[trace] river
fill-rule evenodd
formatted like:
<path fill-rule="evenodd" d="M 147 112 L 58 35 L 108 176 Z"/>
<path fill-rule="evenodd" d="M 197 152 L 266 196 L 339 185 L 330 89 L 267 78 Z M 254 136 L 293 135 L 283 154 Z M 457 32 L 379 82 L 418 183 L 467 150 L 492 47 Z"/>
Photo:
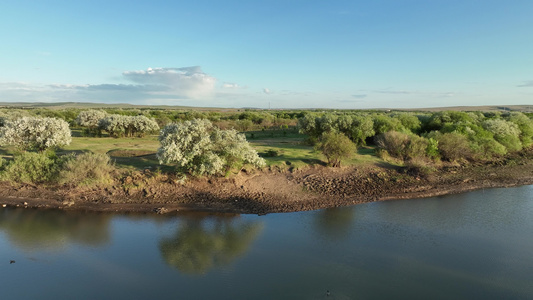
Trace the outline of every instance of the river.
<path fill-rule="evenodd" d="M 481 190 L 463 194 L 430 198 L 370 203 L 356 206 L 298 213 L 270 214 L 265 216 L 193 213 L 172 216 L 128 215 L 6 208 L 0 208 L 0 287 L 1 299 L 500 299 L 533 298 L 533 185 L 512 188 Z"/>

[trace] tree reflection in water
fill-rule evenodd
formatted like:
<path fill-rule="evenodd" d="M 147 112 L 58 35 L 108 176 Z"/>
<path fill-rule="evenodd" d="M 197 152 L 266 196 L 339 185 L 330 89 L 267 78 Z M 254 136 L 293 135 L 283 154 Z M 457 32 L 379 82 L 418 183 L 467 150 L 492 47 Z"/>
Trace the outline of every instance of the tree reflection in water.
<path fill-rule="evenodd" d="M 0 230 L 4 232 L 12 244 L 26 251 L 43 250 L 59 250 L 71 243 L 94 246 L 105 245 L 110 239 L 109 226 L 111 215 L 105 214 L 70 212 L 51 210 L 13 209 L 5 208 L 0 213 Z"/>
<path fill-rule="evenodd" d="M 349 233 L 353 224 L 355 216 L 355 205 L 350 207 L 346 207 L 334 208 L 325 209 L 317 212 L 315 222 L 318 233 L 323 235 L 329 238 L 338 239 L 346 237 Z"/>
<path fill-rule="evenodd" d="M 244 254 L 263 228 L 262 223 L 246 221 L 240 220 L 234 216 L 230 217 L 225 216 L 223 217 L 218 216 L 209 218 L 185 218 L 180 224 L 174 235 L 160 240 L 159 244 L 159 248 L 164 259 L 168 264 L 187 274 L 204 274 L 213 268 L 229 264 L 238 257 Z"/>

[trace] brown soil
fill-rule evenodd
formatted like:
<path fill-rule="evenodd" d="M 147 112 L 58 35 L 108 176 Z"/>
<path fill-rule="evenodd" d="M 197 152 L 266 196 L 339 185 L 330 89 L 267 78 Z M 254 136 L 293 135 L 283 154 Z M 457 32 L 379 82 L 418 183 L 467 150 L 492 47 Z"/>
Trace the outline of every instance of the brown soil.
<path fill-rule="evenodd" d="M 191 210 L 261 214 L 277 212 L 292 212 L 350 205 L 375 201 L 426 197 L 470 191 L 475 189 L 533 184 L 533 151 L 524 154 L 489 164 L 470 165 L 466 167 L 456 166 L 445 166 L 430 174 L 377 166 L 369 166 L 358 168 L 330 168 L 319 166 L 300 171 L 268 171 L 248 173 L 242 172 L 231 178 L 212 178 L 190 179 L 184 182 L 172 176 L 155 174 L 147 170 L 124 177 L 114 185 L 100 188 L 49 187 L 30 185 L 14 185 L 7 183 L 0 183 L 0 204 L 12 206 L 50 208 L 74 210 L 171 213 L 176 211 Z"/>

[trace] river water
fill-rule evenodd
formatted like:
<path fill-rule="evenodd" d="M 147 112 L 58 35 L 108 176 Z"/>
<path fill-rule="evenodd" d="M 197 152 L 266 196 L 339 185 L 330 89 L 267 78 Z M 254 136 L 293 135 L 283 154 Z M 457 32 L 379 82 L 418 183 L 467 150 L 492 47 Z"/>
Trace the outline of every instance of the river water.
<path fill-rule="evenodd" d="M 381 202 L 327 210 L 259 216 L 222 214 L 212 215 L 195 213 L 173 216 L 124 215 L 0 208 L 0 299 L 503 299 L 533 299 L 533 185 L 513 188 L 482 190 L 463 194 L 421 199 Z"/>

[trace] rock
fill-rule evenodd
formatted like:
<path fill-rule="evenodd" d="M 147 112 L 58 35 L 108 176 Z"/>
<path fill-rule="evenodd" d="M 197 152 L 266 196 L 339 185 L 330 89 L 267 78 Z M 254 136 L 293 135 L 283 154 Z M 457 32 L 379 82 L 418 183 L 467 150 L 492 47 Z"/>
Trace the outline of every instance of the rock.
<path fill-rule="evenodd" d="M 74 205 L 74 201 L 72 200 L 66 200 L 62 202 L 62 206 L 63 205 L 67 207 L 71 207 L 70 206 Z"/>
<path fill-rule="evenodd" d="M 169 212 L 169 210 L 168 209 L 164 207 L 159 207 L 161 208 L 155 208 L 154 211 L 155 212 L 158 214 L 164 214 Z"/>

